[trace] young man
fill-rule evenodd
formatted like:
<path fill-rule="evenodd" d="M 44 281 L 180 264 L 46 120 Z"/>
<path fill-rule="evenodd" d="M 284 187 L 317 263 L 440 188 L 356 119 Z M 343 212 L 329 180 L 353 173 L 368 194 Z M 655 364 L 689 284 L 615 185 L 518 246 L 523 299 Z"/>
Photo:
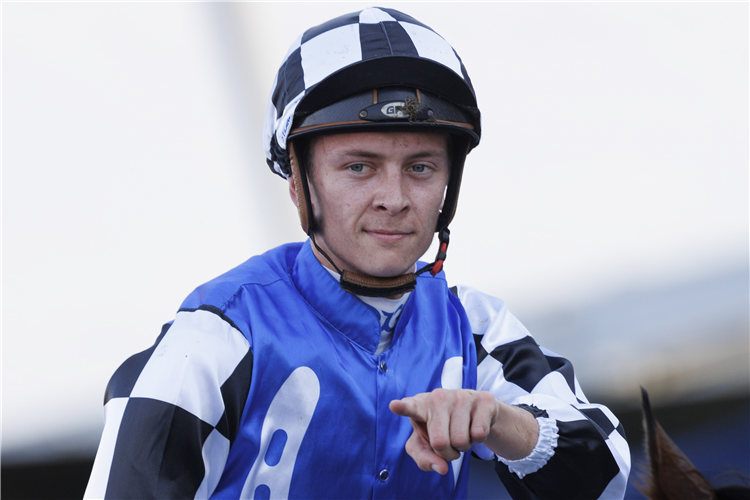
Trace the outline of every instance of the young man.
<path fill-rule="evenodd" d="M 277 76 L 265 125 L 266 154 L 272 170 L 286 179 L 309 241 L 275 248 L 195 290 L 151 348 L 127 360 L 112 377 L 105 398 L 106 424 L 86 498 L 466 498 L 470 452 L 495 462 L 498 474 L 513 498 L 622 498 L 627 480 L 630 457 L 621 426 L 608 409 L 586 401 L 568 361 L 539 347 L 499 300 L 467 287 L 449 289 L 442 271 L 466 153 L 480 142 L 480 120 L 473 89 L 462 62 L 444 39 L 414 19 L 394 10 L 369 8 L 309 29 L 293 44 Z M 433 264 L 416 263 L 438 232 L 441 248 Z"/>

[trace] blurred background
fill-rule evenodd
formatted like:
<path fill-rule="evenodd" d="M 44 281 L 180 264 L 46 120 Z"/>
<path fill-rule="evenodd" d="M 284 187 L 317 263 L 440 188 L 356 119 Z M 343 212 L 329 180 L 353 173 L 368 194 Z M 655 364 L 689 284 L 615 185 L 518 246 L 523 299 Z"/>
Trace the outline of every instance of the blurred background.
<path fill-rule="evenodd" d="M 541 344 L 571 359 L 589 399 L 608 404 L 624 423 L 636 465 L 642 458 L 639 385 L 649 390 L 657 418 L 709 480 L 726 481 L 725 470 L 750 475 L 750 355 L 748 325 L 748 121 L 749 54 L 748 3 L 380 3 L 415 16 L 445 37 L 462 57 L 475 86 L 483 116 L 483 144 L 469 156 L 446 269 L 451 284 L 467 284 L 502 298 Z M 2 498 L 81 498 L 103 426 L 102 399 L 108 378 L 125 358 L 149 347 L 191 289 L 275 245 L 303 239 L 285 183 L 267 168 L 260 138 L 268 95 L 278 66 L 295 37 L 312 25 L 371 5 L 363 3 L 2 3 Z M 486 466 L 473 468 L 471 498 L 503 497 Z M 627 498 L 641 498 L 631 487 Z"/>

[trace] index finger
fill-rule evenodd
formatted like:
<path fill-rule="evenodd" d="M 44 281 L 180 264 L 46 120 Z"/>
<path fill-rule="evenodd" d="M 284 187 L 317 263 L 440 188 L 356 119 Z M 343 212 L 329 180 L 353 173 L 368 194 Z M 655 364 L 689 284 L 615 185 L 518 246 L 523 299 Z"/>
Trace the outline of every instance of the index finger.
<path fill-rule="evenodd" d="M 409 396 L 400 400 L 392 400 L 389 405 L 389 409 L 395 414 L 415 419 L 415 420 L 424 422 L 426 420 L 419 413 L 419 409 L 415 400 Z"/>

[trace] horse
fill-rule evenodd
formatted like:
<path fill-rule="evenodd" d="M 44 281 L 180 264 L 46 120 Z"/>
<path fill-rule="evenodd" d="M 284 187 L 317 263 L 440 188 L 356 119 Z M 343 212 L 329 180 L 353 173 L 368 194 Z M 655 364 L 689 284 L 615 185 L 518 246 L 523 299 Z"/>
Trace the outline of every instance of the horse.
<path fill-rule="evenodd" d="M 711 484 L 697 469 L 669 437 L 653 416 L 647 392 L 641 386 L 643 421 L 646 448 L 648 461 L 643 474 L 636 486 L 649 500 L 750 500 L 750 487 L 742 485 L 731 485 L 714 488 Z"/>

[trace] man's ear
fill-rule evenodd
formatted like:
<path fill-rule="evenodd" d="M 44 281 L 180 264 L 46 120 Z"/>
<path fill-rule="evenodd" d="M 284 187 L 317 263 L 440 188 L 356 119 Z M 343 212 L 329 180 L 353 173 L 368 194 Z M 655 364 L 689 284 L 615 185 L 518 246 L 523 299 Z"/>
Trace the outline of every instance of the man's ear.
<path fill-rule="evenodd" d="M 296 186 L 295 185 L 294 176 L 290 175 L 288 178 L 289 188 L 289 193 L 292 200 L 295 206 L 299 208 L 299 204 L 297 196 Z"/>

